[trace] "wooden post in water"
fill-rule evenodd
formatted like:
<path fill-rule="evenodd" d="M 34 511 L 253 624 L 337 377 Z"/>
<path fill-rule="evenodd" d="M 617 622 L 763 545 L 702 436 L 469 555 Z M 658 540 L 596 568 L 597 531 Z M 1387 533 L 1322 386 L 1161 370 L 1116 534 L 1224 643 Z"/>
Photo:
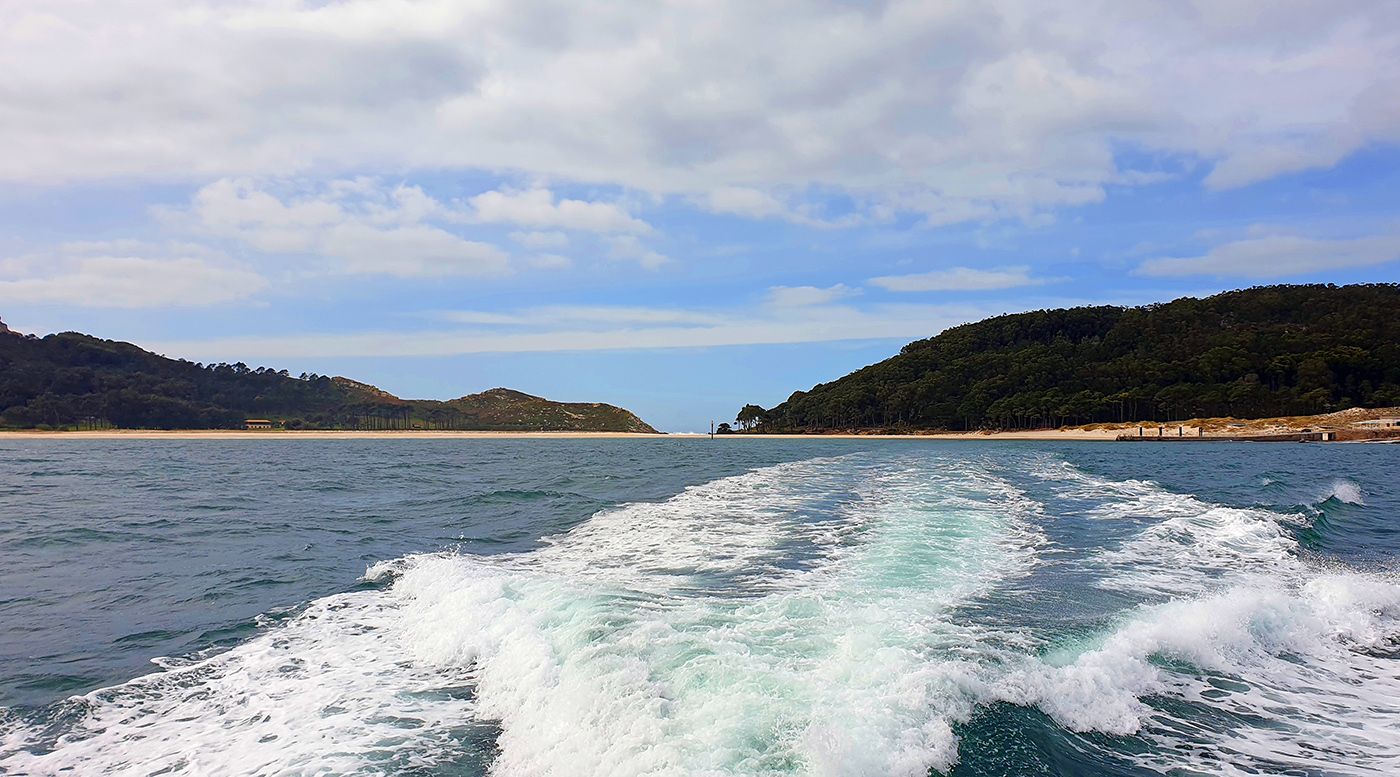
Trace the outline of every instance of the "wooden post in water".
<path fill-rule="evenodd" d="M 713 440 L 715 435 L 715 424 L 712 419 L 710 426 L 710 439 Z"/>

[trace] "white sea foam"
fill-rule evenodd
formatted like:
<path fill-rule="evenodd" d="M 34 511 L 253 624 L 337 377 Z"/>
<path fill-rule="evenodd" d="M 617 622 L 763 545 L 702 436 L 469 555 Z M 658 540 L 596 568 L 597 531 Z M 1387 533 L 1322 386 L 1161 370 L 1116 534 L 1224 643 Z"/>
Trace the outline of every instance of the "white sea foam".
<path fill-rule="evenodd" d="M 470 717 L 472 701 L 442 690 L 466 682 L 465 674 L 398 661 L 397 614 L 373 593 L 336 595 L 316 602 L 289 623 L 226 652 L 70 700 L 74 722 L 47 754 L 35 748 L 42 732 L 13 730 L 0 757 L 0 773 L 32 775 L 69 774 L 133 775 L 170 774 L 242 774 L 259 775 L 353 773 L 377 765 L 386 770 L 427 764 L 451 751 L 454 730 Z"/>
<path fill-rule="evenodd" d="M 1334 498 L 1342 502 L 1354 505 L 1364 505 L 1365 503 L 1363 491 L 1359 485 L 1353 481 L 1345 479 L 1336 479 L 1322 496 L 1322 500 Z"/>
<path fill-rule="evenodd" d="M 977 630 L 949 623 L 947 609 L 1030 564 L 1038 537 L 1017 519 L 1026 506 L 996 480 L 925 472 L 874 477 L 857 487 L 863 496 L 849 504 L 823 563 L 809 568 L 771 569 L 759 595 L 717 595 L 681 586 L 659 596 L 657 584 L 635 587 L 635 570 L 594 570 L 580 579 L 575 559 L 614 536 L 593 526 L 554 545 L 569 553 L 532 555 L 525 566 L 500 571 L 468 558 L 440 556 L 420 558 L 404 572 L 394 590 L 407 598 L 408 643 L 421 664 L 475 665 L 483 713 L 502 722 L 497 774 L 867 774 L 922 775 L 957 758 L 950 722 L 971 713 L 974 664 L 951 653 L 977 645 Z M 652 567 L 668 578 L 677 569 L 669 554 L 687 558 L 700 549 L 656 548 L 668 560 Z M 811 525 L 792 515 L 778 522 L 779 533 L 807 534 Z M 628 534 L 630 523 L 600 522 Z M 685 536 L 665 532 L 669 542 L 686 543 Z"/>
<path fill-rule="evenodd" d="M 368 576 L 392 578 L 389 588 L 322 599 L 289 623 L 208 661 L 149 676 L 84 698 L 85 718 L 47 753 L 9 752 L 0 767 L 21 773 L 135 774 L 163 768 L 190 773 L 296 774 L 377 772 L 452 756 L 458 727 L 471 720 L 500 722 L 496 775 L 922 775 L 957 759 L 952 723 L 971 714 L 982 684 L 977 649 L 985 633 L 951 618 L 949 611 L 1032 566 L 1041 537 L 1028 520 L 1039 506 L 981 467 L 909 458 L 873 467 L 849 458 L 781 465 L 695 487 L 665 502 L 608 510 L 530 553 L 494 559 L 434 553 L 376 566 Z M 446 692 L 470 681 L 475 700 Z"/>
<path fill-rule="evenodd" d="M 1104 500 L 1094 512 L 1099 518 L 1137 521 L 1143 528 L 1119 547 L 1104 550 L 1088 563 L 1104 570 L 1100 585 L 1137 594 L 1149 602 L 1124 617 L 1096 643 L 1030 660 L 994 683 L 991 697 L 1040 707 L 1067 729 L 1139 736 L 1154 746 L 1138 760 L 1153 770 L 1199 770 L 1204 773 L 1400 774 L 1400 666 L 1394 657 L 1400 632 L 1400 578 L 1319 568 L 1301 558 L 1287 528 L 1301 519 L 1264 510 L 1229 508 L 1138 481 L 1127 486 L 1075 471 L 1068 479 L 1073 488 L 1099 492 Z M 1163 703 L 1166 698 L 1193 705 L 1195 713 L 1184 717 Z"/>
<path fill-rule="evenodd" d="M 1261 509 L 1231 507 L 1208 502 L 1194 496 L 1170 491 L 1146 480 L 1116 481 L 1091 475 L 1061 461 L 1053 466 L 1040 468 L 1036 475 L 1057 481 L 1071 496 L 1094 504 L 1088 515 L 1096 519 L 1131 522 L 1140 527 L 1137 534 L 1117 547 L 1104 549 L 1092 557 L 1101 569 L 1099 586 L 1164 597 L 1198 596 L 1209 592 L 1243 576 L 1260 575 L 1270 578 L 1297 565 L 1298 544 L 1285 527 L 1301 525 L 1302 518 Z"/>
<path fill-rule="evenodd" d="M 1055 460 L 1036 459 L 1029 470 L 1100 520 L 1122 522 L 1127 540 L 1075 562 L 1104 587 L 1142 600 L 1087 643 L 1032 657 L 1030 635 L 979 625 L 961 609 L 1035 567 L 1043 544 L 1041 507 L 997 474 L 1000 463 L 910 456 L 872 459 L 855 456 L 783 464 L 696 486 L 666 501 L 606 510 L 528 553 L 495 557 L 427 553 L 377 565 L 366 574 L 387 587 L 318 600 L 295 618 L 225 653 L 90 694 L 74 702 L 76 720 L 56 743 L 11 721 L 0 746 L 0 771 L 19 774 L 360 774 L 403 771 L 462 756 L 464 726 L 499 724 L 492 775 L 922 775 L 958 760 L 954 726 L 991 700 L 1037 706 L 1068 730 L 1139 738 L 1141 765 L 1162 772 L 1382 774 L 1400 773 L 1400 675 L 1391 654 L 1400 631 L 1400 581 L 1392 577 L 1320 570 L 1300 560 L 1283 514 L 1217 505 L 1143 481 L 1102 479 Z"/>
<path fill-rule="evenodd" d="M 1235 587 L 1213 596 L 1167 603 L 1139 610 L 1089 650 L 1028 663 L 1000 680 L 993 694 L 1010 702 L 1037 705 L 1067 729 L 1139 736 L 1155 745 L 1138 759 L 1148 768 L 1234 774 L 1301 772 L 1324 774 L 1396 774 L 1400 767 L 1400 672 L 1393 657 L 1378 655 L 1395 650 L 1391 641 L 1400 629 L 1400 583 L 1393 579 L 1353 574 L 1317 576 L 1298 587 Z M 1171 712 L 1159 700 L 1169 698 L 1193 704 L 1199 712 L 1185 717 Z"/>

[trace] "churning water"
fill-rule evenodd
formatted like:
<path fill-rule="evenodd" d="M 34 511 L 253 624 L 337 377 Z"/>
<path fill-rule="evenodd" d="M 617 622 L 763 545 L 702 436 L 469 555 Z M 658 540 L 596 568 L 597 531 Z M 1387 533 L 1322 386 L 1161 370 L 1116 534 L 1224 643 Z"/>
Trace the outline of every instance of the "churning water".
<path fill-rule="evenodd" d="M 2 443 L 0 467 L 0 771 L 11 774 L 832 775 L 1288 774 L 1385 775 L 1400 773 L 1399 446 L 1159 445 L 737 440 L 34 441 Z"/>

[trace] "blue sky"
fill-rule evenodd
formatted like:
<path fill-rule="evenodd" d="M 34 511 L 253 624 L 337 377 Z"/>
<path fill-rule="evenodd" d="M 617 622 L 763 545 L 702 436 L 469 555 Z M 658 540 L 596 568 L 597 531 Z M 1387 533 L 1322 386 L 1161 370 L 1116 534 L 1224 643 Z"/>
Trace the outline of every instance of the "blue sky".
<path fill-rule="evenodd" d="M 903 343 L 987 315 L 1077 304 L 1138 304 L 1265 283 L 1400 281 L 1400 11 L 1377 3 L 1090 3 L 1054 10 L 1017 3 L 659 3 L 652 6 L 426 1 L 182 3 L 136 0 L 100 5 L 64 1 L 0 8 L 0 63 L 17 76 L 0 100 L 0 317 L 21 332 L 86 331 L 199 361 L 233 361 L 356 377 L 403 396 L 446 398 L 502 385 L 558 399 L 616 402 L 666 430 L 692 431 L 896 353 Z"/>

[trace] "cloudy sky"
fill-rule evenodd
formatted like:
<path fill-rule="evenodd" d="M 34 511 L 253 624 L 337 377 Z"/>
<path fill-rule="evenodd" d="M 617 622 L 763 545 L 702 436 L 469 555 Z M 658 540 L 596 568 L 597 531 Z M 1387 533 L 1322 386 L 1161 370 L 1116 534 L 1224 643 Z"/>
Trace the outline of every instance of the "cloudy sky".
<path fill-rule="evenodd" d="M 1400 281 L 1400 4 L 1363 0 L 847 2 L 530 2 L 526 0 L 0 0 L 0 318 L 26 333 L 77 330 L 136 342 L 172 356 L 350 375 L 404 396 L 446 398 L 502 384 L 559 399 L 614 401 L 667 430 L 699 430 L 751 401 L 764 405 L 897 351 L 900 344 L 985 315 L 1083 303 L 1135 304 L 1265 283 Z"/>

